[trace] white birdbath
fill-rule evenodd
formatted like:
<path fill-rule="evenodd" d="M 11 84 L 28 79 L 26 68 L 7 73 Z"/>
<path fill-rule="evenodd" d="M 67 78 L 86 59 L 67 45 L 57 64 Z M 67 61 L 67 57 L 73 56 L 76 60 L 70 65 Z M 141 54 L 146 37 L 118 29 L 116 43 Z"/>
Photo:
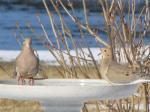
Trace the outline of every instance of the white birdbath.
<path fill-rule="evenodd" d="M 100 99 L 98 100 L 108 99 L 110 100 L 123 98 L 128 97 L 132 95 L 136 92 L 140 81 L 135 82 L 123 85 L 124 84 L 110 84 L 103 80 L 89 80 L 69 79 L 48 79 L 44 80 L 40 80 L 34 81 L 37 83 L 33 86 L 25 85 L 17 85 L 17 84 L 16 80 L 8 80 L 0 81 L 0 98 L 5 98 L 25 100 L 29 99 L 32 100 L 37 100 L 41 102 L 44 107 L 45 111 L 46 112 L 80 112 L 82 105 L 85 101 L 92 100 Z"/>

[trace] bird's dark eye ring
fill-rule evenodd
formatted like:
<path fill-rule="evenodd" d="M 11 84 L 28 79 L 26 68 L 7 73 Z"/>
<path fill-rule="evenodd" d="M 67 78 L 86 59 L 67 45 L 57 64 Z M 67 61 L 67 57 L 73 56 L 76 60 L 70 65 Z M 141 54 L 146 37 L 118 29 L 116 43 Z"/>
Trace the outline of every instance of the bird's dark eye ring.
<path fill-rule="evenodd" d="M 106 50 L 103 51 L 106 52 Z"/>

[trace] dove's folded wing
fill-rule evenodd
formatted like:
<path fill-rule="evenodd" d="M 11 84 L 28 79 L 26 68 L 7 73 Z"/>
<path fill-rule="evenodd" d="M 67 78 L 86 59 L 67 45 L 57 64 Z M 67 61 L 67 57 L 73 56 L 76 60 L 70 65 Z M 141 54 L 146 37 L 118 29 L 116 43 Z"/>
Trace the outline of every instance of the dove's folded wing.
<path fill-rule="evenodd" d="M 131 68 L 126 65 L 122 65 L 117 63 L 118 62 L 111 62 L 109 65 L 108 70 L 106 75 L 111 82 L 124 83 L 128 83 L 137 79 L 136 75 L 134 74 Z"/>

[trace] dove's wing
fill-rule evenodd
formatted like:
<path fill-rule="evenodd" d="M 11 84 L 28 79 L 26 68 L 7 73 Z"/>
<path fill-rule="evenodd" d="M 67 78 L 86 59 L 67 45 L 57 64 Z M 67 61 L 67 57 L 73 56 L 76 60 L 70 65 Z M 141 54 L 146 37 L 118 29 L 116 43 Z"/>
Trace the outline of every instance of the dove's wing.
<path fill-rule="evenodd" d="M 112 82 L 121 83 L 128 83 L 137 79 L 137 75 L 133 72 L 131 68 L 130 68 L 126 65 L 122 65 L 117 63 L 117 62 L 112 61 L 109 65 L 108 70 L 106 75 L 108 79 Z"/>
<path fill-rule="evenodd" d="M 109 70 L 110 70 L 119 75 L 120 73 L 120 75 L 124 75 L 128 76 L 132 74 L 132 69 L 127 66 L 128 65 L 123 65 L 113 61 L 109 64 Z"/>

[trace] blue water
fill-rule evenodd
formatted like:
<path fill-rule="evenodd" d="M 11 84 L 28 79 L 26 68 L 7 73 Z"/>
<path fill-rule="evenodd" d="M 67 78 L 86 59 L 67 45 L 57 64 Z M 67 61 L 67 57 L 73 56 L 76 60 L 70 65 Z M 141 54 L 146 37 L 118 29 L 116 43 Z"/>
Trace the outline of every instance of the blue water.
<path fill-rule="evenodd" d="M 19 8 L 14 9 L 10 10 L 6 10 L 2 8 L 0 10 L 0 49 L 7 50 L 16 50 L 20 49 L 20 47 L 15 38 L 14 33 L 15 32 L 21 43 L 23 40 L 22 36 L 23 37 L 32 37 L 33 41 L 33 47 L 37 49 L 41 49 L 43 50 L 45 49 L 42 44 L 37 38 L 31 31 L 27 26 L 27 23 L 30 22 L 35 31 L 36 35 L 40 36 L 43 32 L 41 27 L 36 17 L 36 15 L 37 11 L 40 15 L 41 22 L 42 22 L 49 36 L 49 37 L 56 46 L 56 40 L 52 31 L 51 24 L 50 26 L 49 18 L 47 15 L 45 10 L 37 10 L 34 8 L 31 7 L 27 10 L 23 10 Z M 66 15 L 66 13 L 62 11 L 63 12 L 61 12 L 68 26 L 72 31 L 72 33 L 75 43 L 80 47 L 86 47 L 86 45 L 82 40 L 80 36 L 79 30 L 77 26 L 77 25 L 74 24 L 68 15 Z M 89 13 L 89 20 L 91 27 L 97 27 L 101 29 L 104 29 L 104 20 L 102 14 L 93 11 Z M 95 41 L 95 40 L 89 33 L 85 32 L 84 36 L 86 41 L 90 48 L 91 47 L 101 47 L 101 45 Z M 83 24 L 85 24 L 84 21 L 83 9 L 76 9 L 75 12 L 76 15 L 80 20 Z M 61 31 L 61 27 L 58 15 L 53 11 L 52 11 L 54 19 L 56 23 L 56 24 L 59 28 Z M 101 37 L 102 37 L 107 41 L 108 39 L 105 33 L 101 31 L 99 33 Z M 145 42 L 148 43 L 150 42 L 150 39 L 148 35 L 147 38 L 145 38 Z M 20 26 L 20 30 L 19 31 L 16 27 L 16 22 L 18 22 Z M 73 48 L 70 39 L 68 39 L 69 47 L 72 48 Z M 61 47 L 64 48 L 64 47 L 61 43 Z M 20 36 L 20 32 L 22 32 L 21 34 Z"/>

